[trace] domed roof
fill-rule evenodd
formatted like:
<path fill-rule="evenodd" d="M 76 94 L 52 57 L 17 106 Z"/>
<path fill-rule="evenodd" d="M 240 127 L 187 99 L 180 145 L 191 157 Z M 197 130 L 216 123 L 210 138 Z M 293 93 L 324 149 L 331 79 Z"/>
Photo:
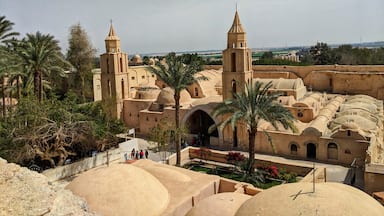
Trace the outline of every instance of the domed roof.
<path fill-rule="evenodd" d="M 66 188 L 70 190 L 77 195 L 85 198 L 91 210 L 101 215 L 160 215 L 166 208 L 170 199 L 168 191 L 155 177 L 146 171 L 131 165 L 123 164 L 113 164 L 108 167 L 102 167 L 90 170 L 81 174 L 72 181 Z"/>
<path fill-rule="evenodd" d="M 201 201 L 187 213 L 187 216 L 233 216 L 241 205 L 247 200 L 251 198 L 251 196 L 239 193 L 219 193 L 208 197 Z"/>
<path fill-rule="evenodd" d="M 172 88 L 168 87 L 164 88 L 163 88 L 157 98 L 157 103 L 159 104 L 163 104 L 166 106 L 170 106 L 175 105 L 174 96 L 174 91 Z M 188 91 L 184 89 L 184 90 L 181 91 L 180 96 L 180 103 L 182 104 L 190 101 L 191 99 L 191 97 Z"/>
<path fill-rule="evenodd" d="M 252 198 L 246 201 L 239 209 L 236 214 L 237 216 L 260 215 L 267 216 L 284 215 L 288 216 L 292 215 L 323 215 L 334 216 L 344 215 L 353 216 L 366 215 L 375 216 L 384 215 L 384 207 L 371 197 L 363 192 L 357 189 L 347 185 L 338 183 L 317 183 L 314 194 L 312 191 L 312 183 L 292 183 L 276 186 L 259 193 Z"/>

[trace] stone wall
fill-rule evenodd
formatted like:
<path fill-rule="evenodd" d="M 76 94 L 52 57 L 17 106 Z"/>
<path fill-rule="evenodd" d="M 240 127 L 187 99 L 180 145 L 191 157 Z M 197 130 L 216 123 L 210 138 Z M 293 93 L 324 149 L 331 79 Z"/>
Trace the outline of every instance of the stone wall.
<path fill-rule="evenodd" d="M 298 78 L 302 78 L 307 88 L 317 91 L 323 92 L 324 91 L 332 93 L 345 94 L 365 94 L 383 100 L 384 98 L 384 65 L 363 65 L 356 66 L 346 65 L 327 65 L 305 66 L 285 66 L 263 65 L 253 65 L 254 74 L 254 78 L 287 78 L 291 79 Z"/>
<path fill-rule="evenodd" d="M 138 149 L 138 139 L 133 139 L 120 144 L 121 147 L 103 152 L 99 153 L 92 157 L 84 158 L 83 160 L 66 165 L 46 170 L 42 173 L 51 181 L 56 181 L 85 171 L 101 165 L 108 164 L 106 163 L 118 160 L 123 161 L 124 159 L 124 153 L 129 152 L 134 148 Z M 108 158 L 106 157 L 108 153 Z"/>
<path fill-rule="evenodd" d="M 12 163 L 8 163 L 4 160 L 0 158 L 0 215 L 43 215 L 50 216 L 73 215 L 95 215 L 88 211 L 87 203 L 82 199 L 74 195 L 70 191 L 54 185 L 43 175 Z"/>

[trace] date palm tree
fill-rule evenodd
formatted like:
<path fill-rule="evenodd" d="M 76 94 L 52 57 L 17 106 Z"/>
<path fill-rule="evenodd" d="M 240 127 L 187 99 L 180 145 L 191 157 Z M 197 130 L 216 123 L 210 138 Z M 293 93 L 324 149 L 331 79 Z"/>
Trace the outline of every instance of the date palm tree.
<path fill-rule="evenodd" d="M 64 72 L 63 65 L 68 64 L 60 52 L 60 48 L 58 44 L 58 41 L 54 39 L 54 37 L 48 34 L 43 34 L 39 32 L 33 34 L 27 34 L 25 38 L 20 42 L 16 50 L 21 59 L 22 65 L 29 77 L 33 77 L 33 92 L 40 102 L 43 95 L 43 87 L 44 83 L 43 76 L 48 76 L 52 73 L 56 73 L 61 76 L 64 76 Z"/>
<path fill-rule="evenodd" d="M 12 30 L 12 26 L 15 25 L 4 17 L 6 16 L 0 16 L 0 43 L 1 45 L 6 44 L 14 39 L 14 37 L 19 35 L 19 33 L 17 32 L 13 32 Z"/>
<path fill-rule="evenodd" d="M 265 85 L 258 81 L 251 85 L 245 84 L 245 92 L 233 93 L 233 98 L 228 99 L 221 103 L 214 109 L 213 114 L 214 117 L 223 116 L 224 120 L 217 126 L 222 131 L 226 126 L 230 124 L 234 130 L 236 124 L 241 123 L 246 125 L 249 138 L 249 145 L 248 149 L 249 155 L 249 161 L 247 167 L 247 173 L 252 174 L 254 169 L 253 168 L 255 157 L 255 142 L 260 120 L 264 120 L 271 123 L 274 128 L 278 128 L 278 123 L 281 123 L 286 129 L 291 128 L 295 133 L 294 119 L 293 115 L 285 108 L 276 101 L 280 94 L 276 93 L 269 93 L 268 90 L 272 85 L 271 81 Z"/>
<path fill-rule="evenodd" d="M 181 165 L 180 150 L 181 150 L 180 141 L 180 133 L 178 132 L 180 129 L 179 115 L 180 109 L 180 95 L 181 91 L 185 89 L 189 86 L 195 82 L 199 80 L 204 80 L 208 79 L 204 76 L 196 76 L 201 66 L 199 62 L 193 61 L 189 64 L 184 64 L 181 59 L 176 56 L 175 53 L 169 53 L 165 58 L 165 62 L 157 62 L 154 67 L 151 67 L 151 71 L 161 80 L 167 85 L 174 90 L 175 110 L 175 120 L 176 132 L 174 138 L 175 138 L 176 152 L 177 156 L 176 165 L 179 166 Z"/>
<path fill-rule="evenodd" d="M 9 58 L 10 52 L 8 52 L 9 50 L 5 47 L 12 41 L 16 39 L 14 37 L 19 35 L 19 33 L 17 32 L 12 31 L 12 26 L 15 25 L 4 17 L 6 16 L 0 16 L 0 78 L 1 82 L 2 104 L 2 115 L 4 118 L 6 114 L 5 93 L 5 89 L 7 85 L 5 81 L 5 80 L 8 75 L 9 71 L 9 66 L 13 64 L 9 64 Z"/>

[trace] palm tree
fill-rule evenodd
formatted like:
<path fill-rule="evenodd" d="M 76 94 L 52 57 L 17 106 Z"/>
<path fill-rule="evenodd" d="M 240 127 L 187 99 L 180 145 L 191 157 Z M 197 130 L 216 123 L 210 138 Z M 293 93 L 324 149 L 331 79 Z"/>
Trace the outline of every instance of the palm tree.
<path fill-rule="evenodd" d="M 15 24 L 11 22 L 10 21 L 5 19 L 5 16 L 0 16 L 0 44 L 6 44 L 14 39 L 14 37 L 19 35 L 19 33 L 17 32 L 12 32 L 12 26 Z"/>
<path fill-rule="evenodd" d="M 14 40 L 14 37 L 19 35 L 19 33 L 15 32 L 12 31 L 12 26 L 15 25 L 4 17 L 6 16 L 0 16 L 0 72 L 1 82 L 2 90 L 1 88 L 2 98 L 2 115 L 4 118 L 6 114 L 5 95 L 5 88 L 6 86 L 5 79 L 7 76 L 9 63 L 8 61 L 8 57 L 9 53 L 5 46 L 6 45 L 10 42 Z"/>
<path fill-rule="evenodd" d="M 43 94 L 43 84 L 44 86 L 43 76 L 49 76 L 53 72 L 57 72 L 60 76 L 64 76 L 64 70 L 62 65 L 68 64 L 60 52 L 60 48 L 58 44 L 58 41 L 54 39 L 54 37 L 48 34 L 45 35 L 39 32 L 35 34 L 27 34 L 26 36 L 20 43 L 16 50 L 22 61 L 22 65 L 29 77 L 33 76 L 33 80 L 34 94 L 41 102 Z"/>
<path fill-rule="evenodd" d="M 218 126 L 221 131 L 229 124 L 234 128 L 236 124 L 241 123 L 246 125 L 249 138 L 249 145 L 248 149 L 249 153 L 249 160 L 247 168 L 247 173 L 252 174 L 254 169 L 253 168 L 255 157 L 255 142 L 258 129 L 259 123 L 262 120 L 269 122 L 277 129 L 277 124 L 281 123 L 286 129 L 291 128 L 295 133 L 296 129 L 294 125 L 294 117 L 288 110 L 275 101 L 279 97 L 279 93 L 269 93 L 268 91 L 272 84 L 271 82 L 263 86 L 263 83 L 257 81 L 256 83 L 250 85 L 246 84 L 245 87 L 245 92 L 233 93 L 233 98 L 228 99 L 221 103 L 214 109 L 213 114 L 214 117 L 223 116 L 224 119 Z"/>
<path fill-rule="evenodd" d="M 207 80 L 207 78 L 203 76 L 195 76 L 201 66 L 199 62 L 193 61 L 189 64 L 183 64 L 182 60 L 175 55 L 175 53 L 169 53 L 165 58 L 165 62 L 156 62 L 155 66 L 151 67 L 151 71 L 161 80 L 167 85 L 174 90 L 175 110 L 175 120 L 176 132 L 174 138 L 175 138 L 176 152 L 177 156 L 176 165 L 180 166 L 181 162 L 180 153 L 181 146 L 180 145 L 180 132 L 179 134 L 180 126 L 179 118 L 180 102 L 180 95 L 181 91 L 185 89 L 189 86 L 195 82 L 199 80 Z"/>

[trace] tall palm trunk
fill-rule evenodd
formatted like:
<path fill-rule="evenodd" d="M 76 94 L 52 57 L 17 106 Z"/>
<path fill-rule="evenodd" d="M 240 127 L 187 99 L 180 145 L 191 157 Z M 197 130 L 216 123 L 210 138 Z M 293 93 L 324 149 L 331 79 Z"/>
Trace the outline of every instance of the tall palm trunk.
<path fill-rule="evenodd" d="M 40 84 L 39 80 L 40 82 L 40 75 L 39 77 L 40 72 L 38 71 L 34 71 L 34 90 L 35 98 L 36 96 L 39 100 L 40 102 L 40 85 L 38 84 Z"/>
<path fill-rule="evenodd" d="M 2 95 L 2 116 L 5 120 L 6 114 L 6 106 L 5 101 L 6 103 L 5 98 L 5 85 L 4 78 L 2 78 L 2 87 L 1 91 Z"/>
<path fill-rule="evenodd" d="M 248 174 L 249 174 L 253 173 L 254 169 L 255 153 L 255 143 L 257 131 L 257 129 L 251 128 L 252 129 L 248 130 L 249 140 L 249 159 Z"/>
<path fill-rule="evenodd" d="M 180 134 L 180 130 L 179 132 L 180 125 L 179 120 L 180 102 L 180 93 L 175 91 L 174 100 L 175 98 L 175 112 L 176 130 L 175 136 L 176 154 L 176 166 L 180 166 L 181 164 L 181 157 Z"/>
<path fill-rule="evenodd" d="M 21 96 L 20 80 L 20 75 L 18 75 L 17 78 L 16 82 L 17 94 L 17 99 L 20 100 Z"/>
<path fill-rule="evenodd" d="M 39 91 L 39 102 L 43 101 L 42 100 L 43 94 L 43 85 L 42 78 L 42 74 L 40 71 L 39 76 L 39 88 L 40 86 Z"/>
<path fill-rule="evenodd" d="M 80 76 L 81 82 L 81 87 L 80 91 L 81 97 L 83 104 L 85 101 L 85 80 L 84 76 Z"/>

